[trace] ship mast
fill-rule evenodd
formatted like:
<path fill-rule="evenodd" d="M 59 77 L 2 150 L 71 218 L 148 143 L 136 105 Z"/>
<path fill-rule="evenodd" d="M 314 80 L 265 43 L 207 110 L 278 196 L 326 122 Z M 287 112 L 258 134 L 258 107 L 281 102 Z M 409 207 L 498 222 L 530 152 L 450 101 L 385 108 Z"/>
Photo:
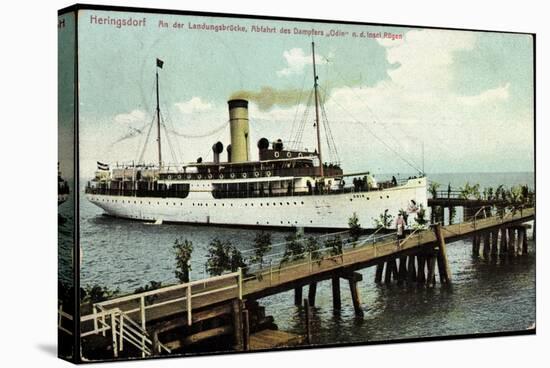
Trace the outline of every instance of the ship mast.
<path fill-rule="evenodd" d="M 312 43 L 312 50 L 313 64 L 314 86 L 315 109 L 316 117 L 316 125 L 317 143 L 317 147 L 318 155 L 320 163 L 320 176 L 324 178 L 324 171 L 321 150 L 320 128 L 319 111 L 319 107 L 318 84 L 318 77 L 316 73 L 315 50 L 315 46 L 313 41 Z"/>
<path fill-rule="evenodd" d="M 157 133 L 158 153 L 158 157 L 159 171 L 161 168 L 162 164 L 161 141 L 161 126 L 160 117 L 159 94 L 159 74 L 158 72 L 159 68 L 162 68 L 163 62 L 159 59 L 157 59 L 157 61 L 156 66 L 157 64 L 156 73 L 156 100 L 157 104 L 156 108 L 157 116 Z"/>

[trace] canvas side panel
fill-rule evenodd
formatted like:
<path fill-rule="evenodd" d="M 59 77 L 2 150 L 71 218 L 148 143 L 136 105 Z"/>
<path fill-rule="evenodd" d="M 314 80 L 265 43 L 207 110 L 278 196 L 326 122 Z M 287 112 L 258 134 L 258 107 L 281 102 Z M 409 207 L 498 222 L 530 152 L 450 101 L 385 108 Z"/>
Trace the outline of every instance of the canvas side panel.
<path fill-rule="evenodd" d="M 74 361 L 75 356 L 76 304 L 75 271 L 75 249 L 77 249 L 75 241 L 75 216 L 76 212 L 75 195 L 76 190 L 75 157 L 75 126 L 76 122 L 75 105 L 75 94 L 76 76 L 75 72 L 76 48 L 76 41 L 75 12 L 69 12 L 58 16 L 58 173 L 58 320 L 58 356 L 63 359 Z"/>

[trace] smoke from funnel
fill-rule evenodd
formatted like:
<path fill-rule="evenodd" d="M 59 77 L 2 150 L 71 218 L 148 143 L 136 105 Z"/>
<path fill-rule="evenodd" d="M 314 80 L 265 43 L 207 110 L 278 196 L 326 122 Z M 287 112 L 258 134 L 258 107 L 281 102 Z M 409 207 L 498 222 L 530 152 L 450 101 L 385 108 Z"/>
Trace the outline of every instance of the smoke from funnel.
<path fill-rule="evenodd" d="M 243 90 L 233 93 L 230 99 L 245 99 L 250 101 L 256 103 L 260 110 L 265 111 L 270 109 L 274 106 L 287 107 L 293 106 L 299 103 L 299 99 L 304 97 L 304 93 L 298 89 L 293 89 L 279 90 L 269 87 L 264 86 L 258 91 L 247 91 Z"/>

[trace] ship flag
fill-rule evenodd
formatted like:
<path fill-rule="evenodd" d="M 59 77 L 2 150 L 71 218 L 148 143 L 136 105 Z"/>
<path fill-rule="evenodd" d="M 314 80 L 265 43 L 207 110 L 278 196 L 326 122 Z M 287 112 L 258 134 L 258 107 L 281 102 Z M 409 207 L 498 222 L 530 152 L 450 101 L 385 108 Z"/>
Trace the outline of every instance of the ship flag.
<path fill-rule="evenodd" d="M 161 68 L 162 70 L 164 62 L 160 59 L 158 58 L 157 57 L 156 62 L 157 67 Z"/>
<path fill-rule="evenodd" d="M 98 170 L 103 170 L 108 171 L 109 169 L 109 165 L 101 162 L 97 161 L 97 166 Z"/>

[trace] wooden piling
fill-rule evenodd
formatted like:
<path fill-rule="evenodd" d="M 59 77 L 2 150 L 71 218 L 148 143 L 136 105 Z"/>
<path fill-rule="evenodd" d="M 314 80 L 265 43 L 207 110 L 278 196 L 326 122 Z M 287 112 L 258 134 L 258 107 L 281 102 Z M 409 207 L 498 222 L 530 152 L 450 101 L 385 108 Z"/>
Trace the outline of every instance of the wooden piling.
<path fill-rule="evenodd" d="M 401 284 L 406 280 L 407 276 L 407 257 L 405 256 L 400 256 L 399 259 L 399 263 L 397 280 L 398 284 Z"/>
<path fill-rule="evenodd" d="M 488 258 L 490 251 L 490 231 L 489 233 L 488 231 L 483 234 L 483 245 L 482 252 L 484 259 L 488 259 Z"/>
<path fill-rule="evenodd" d="M 518 227 L 517 230 L 517 249 L 516 251 L 517 255 L 523 255 L 523 249 L 524 235 L 524 231 L 523 233 L 524 228 L 520 227 Z"/>
<path fill-rule="evenodd" d="M 379 284 L 382 280 L 382 276 L 384 267 L 384 263 L 382 262 L 383 263 L 378 263 L 376 266 L 375 279 L 375 283 Z"/>
<path fill-rule="evenodd" d="M 439 216 L 440 214 L 439 223 L 443 225 L 444 225 L 445 213 L 445 208 L 443 206 L 439 206 Z"/>
<path fill-rule="evenodd" d="M 332 293 L 333 307 L 333 311 L 339 311 L 341 308 L 341 302 L 340 281 L 340 277 L 338 276 L 333 276 L 332 279 Z"/>
<path fill-rule="evenodd" d="M 523 241 L 521 245 L 522 247 L 522 255 L 527 255 L 528 253 L 528 244 L 527 233 L 527 229 L 524 227 L 522 231 L 523 231 Z"/>
<path fill-rule="evenodd" d="M 428 271 L 426 285 L 431 288 L 435 286 L 435 265 L 436 259 L 434 255 L 429 255 L 427 261 Z"/>
<path fill-rule="evenodd" d="M 243 351 L 243 321 L 242 316 L 243 312 L 242 301 L 238 299 L 232 301 L 233 326 L 234 342 L 235 350 L 239 351 Z"/>
<path fill-rule="evenodd" d="M 304 303 L 305 321 L 306 342 L 307 344 L 311 344 L 311 311 L 308 299 L 304 299 Z"/>
<path fill-rule="evenodd" d="M 493 257 L 498 254 L 498 244 L 499 230 L 497 229 L 492 232 L 492 239 L 491 254 Z"/>
<path fill-rule="evenodd" d="M 391 273 L 394 281 L 396 281 L 398 278 L 398 271 L 396 258 L 394 258 L 389 261 L 391 265 Z"/>
<path fill-rule="evenodd" d="M 355 313 L 356 316 L 363 316 L 363 311 L 360 304 L 360 297 L 358 287 L 358 281 L 354 278 L 350 278 L 349 280 L 349 284 L 352 300 Z"/>
<path fill-rule="evenodd" d="M 507 255 L 508 251 L 508 232 L 506 227 L 502 227 L 500 230 L 501 235 L 500 240 L 500 255 L 505 256 L 503 255 Z"/>
<path fill-rule="evenodd" d="M 309 284 L 308 297 L 309 301 L 309 305 L 313 307 L 315 306 L 316 292 L 317 287 L 317 283 L 315 282 Z"/>
<path fill-rule="evenodd" d="M 249 351 L 250 349 L 250 333 L 249 316 L 249 312 L 246 308 L 244 311 L 243 309 L 243 350 L 245 351 Z"/>
<path fill-rule="evenodd" d="M 516 254 L 516 230 L 513 228 L 508 228 L 508 234 L 509 238 L 508 245 L 508 252 L 509 256 L 514 257 Z"/>
<path fill-rule="evenodd" d="M 294 302 L 296 306 L 300 306 L 302 301 L 302 292 L 303 288 L 300 286 L 301 287 L 296 287 L 294 293 Z"/>
<path fill-rule="evenodd" d="M 389 284 L 391 283 L 392 275 L 395 281 L 396 278 L 397 280 L 396 274 L 397 276 L 397 272 L 396 268 L 397 268 L 395 259 L 391 259 L 386 262 L 385 273 L 384 283 Z"/>
<path fill-rule="evenodd" d="M 415 257 L 414 255 L 410 255 L 409 257 L 408 255 L 407 274 L 407 281 L 412 283 L 416 281 L 416 274 Z"/>
<path fill-rule="evenodd" d="M 417 257 L 418 266 L 417 277 L 417 283 L 422 285 L 425 284 L 426 280 L 426 275 L 425 271 L 426 267 L 426 259 L 425 255 L 421 254 L 420 253 Z"/>
<path fill-rule="evenodd" d="M 445 239 L 443 235 L 441 226 L 436 226 L 434 230 L 435 230 L 437 241 L 438 246 L 437 247 L 437 259 L 438 267 L 440 278 L 440 282 L 443 284 L 451 284 L 451 273 L 446 252 L 446 246 Z M 432 280 L 428 276 L 428 281 Z"/>
<path fill-rule="evenodd" d="M 477 258 L 479 256 L 480 240 L 479 235 L 473 235 L 472 246 L 472 255 Z"/>

